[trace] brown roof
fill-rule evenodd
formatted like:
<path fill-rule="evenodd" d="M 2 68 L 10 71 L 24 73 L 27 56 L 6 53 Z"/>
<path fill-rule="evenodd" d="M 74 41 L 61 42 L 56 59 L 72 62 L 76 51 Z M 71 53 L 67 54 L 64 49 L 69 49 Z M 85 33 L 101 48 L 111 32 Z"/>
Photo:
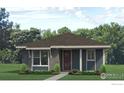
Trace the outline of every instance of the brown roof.
<path fill-rule="evenodd" d="M 43 47 L 58 46 L 88 46 L 86 45 L 91 46 L 99 46 L 106 45 L 106 44 L 99 42 L 96 41 L 88 38 L 84 38 L 80 36 L 75 35 L 71 33 L 63 33 L 65 34 L 58 35 L 49 39 L 43 39 L 39 41 L 35 42 L 28 43 L 23 45 L 22 43 L 22 45 L 30 48 L 31 46 L 31 48 L 34 47 Z"/>

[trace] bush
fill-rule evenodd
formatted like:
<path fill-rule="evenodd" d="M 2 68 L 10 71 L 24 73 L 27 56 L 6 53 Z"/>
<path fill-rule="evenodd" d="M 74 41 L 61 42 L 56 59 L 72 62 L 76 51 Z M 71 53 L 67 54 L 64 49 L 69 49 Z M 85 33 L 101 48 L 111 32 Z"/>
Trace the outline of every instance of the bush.
<path fill-rule="evenodd" d="M 106 73 L 106 70 L 105 65 L 102 65 L 100 69 L 101 74 L 102 73 Z"/>
<path fill-rule="evenodd" d="M 72 72 L 75 73 L 79 72 L 79 70 L 75 69 L 73 69 Z"/>
<path fill-rule="evenodd" d="M 54 70 L 50 70 L 51 73 L 56 72 Z"/>
<path fill-rule="evenodd" d="M 94 73 L 96 73 L 96 75 L 100 75 L 102 73 L 98 70 Z"/>
<path fill-rule="evenodd" d="M 80 75 L 81 73 L 79 70 L 75 69 L 71 71 L 70 70 L 69 75 Z"/>
<path fill-rule="evenodd" d="M 82 75 L 96 75 L 96 73 L 94 72 L 82 72 Z"/>
<path fill-rule="evenodd" d="M 59 64 L 55 64 L 54 67 L 55 74 L 56 73 L 58 73 L 59 75 L 60 71 L 60 65 Z"/>
<path fill-rule="evenodd" d="M 28 68 L 26 64 L 21 64 L 20 67 L 20 71 L 19 72 L 20 74 L 24 74 L 29 73 L 29 72 Z"/>

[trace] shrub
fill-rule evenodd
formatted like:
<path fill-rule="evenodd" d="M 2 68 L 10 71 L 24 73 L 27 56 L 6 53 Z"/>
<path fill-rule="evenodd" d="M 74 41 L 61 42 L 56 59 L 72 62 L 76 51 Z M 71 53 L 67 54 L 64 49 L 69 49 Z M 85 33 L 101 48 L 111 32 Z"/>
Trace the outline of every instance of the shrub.
<path fill-rule="evenodd" d="M 98 69 L 95 73 L 97 74 L 95 75 L 100 75 L 101 74 L 99 70 Z"/>
<path fill-rule="evenodd" d="M 75 74 L 71 71 L 67 74 L 71 75 Z"/>
<path fill-rule="evenodd" d="M 73 69 L 72 72 L 75 73 L 79 72 L 79 70 L 75 69 Z"/>
<path fill-rule="evenodd" d="M 20 67 L 20 72 L 18 73 L 25 74 L 29 72 L 28 68 L 26 64 L 21 64 Z"/>
<path fill-rule="evenodd" d="M 100 68 L 100 72 L 102 73 L 106 73 L 106 70 L 105 65 L 102 65 Z"/>
<path fill-rule="evenodd" d="M 96 75 L 96 73 L 94 72 L 82 72 L 82 75 Z"/>
<path fill-rule="evenodd" d="M 71 75 L 80 75 L 81 73 L 79 70 L 75 69 L 74 69 L 68 73 Z"/>
<path fill-rule="evenodd" d="M 55 74 L 56 73 L 60 73 L 60 65 L 59 64 L 55 64 L 54 67 Z"/>
<path fill-rule="evenodd" d="M 50 70 L 51 73 L 52 71 L 52 73 L 56 71 L 52 70 Z"/>

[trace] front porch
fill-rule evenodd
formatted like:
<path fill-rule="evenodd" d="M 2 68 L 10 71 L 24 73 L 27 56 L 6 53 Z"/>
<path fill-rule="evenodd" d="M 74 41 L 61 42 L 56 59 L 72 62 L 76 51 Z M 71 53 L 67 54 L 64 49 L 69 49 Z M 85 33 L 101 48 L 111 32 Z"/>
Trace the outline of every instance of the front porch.
<path fill-rule="evenodd" d="M 51 58 L 52 60 L 50 62 L 50 68 L 52 69 L 54 65 L 54 64 L 59 63 L 61 68 L 61 71 L 70 71 L 76 69 L 76 70 L 85 71 L 95 71 L 99 69 L 102 64 L 106 64 L 105 63 L 104 61 L 106 60 L 103 60 L 105 56 L 104 56 L 105 54 L 103 49 L 71 49 L 67 48 L 69 49 L 51 49 Z M 57 55 L 54 55 L 55 54 Z M 52 56 L 53 55 L 55 56 Z"/>

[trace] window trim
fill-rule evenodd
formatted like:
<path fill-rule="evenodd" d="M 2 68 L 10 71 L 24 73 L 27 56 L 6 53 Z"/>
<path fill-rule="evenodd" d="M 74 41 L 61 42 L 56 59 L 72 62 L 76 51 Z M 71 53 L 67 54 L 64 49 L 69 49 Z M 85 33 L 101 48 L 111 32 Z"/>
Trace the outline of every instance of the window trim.
<path fill-rule="evenodd" d="M 96 58 L 96 54 L 94 49 L 88 49 L 87 52 L 87 61 L 95 61 Z M 89 50 L 92 50 L 94 53 L 94 59 L 90 59 L 88 58 L 88 54 Z"/>
<path fill-rule="evenodd" d="M 48 67 L 49 63 L 49 52 L 47 50 L 48 58 L 48 64 L 46 65 L 42 65 L 41 62 L 41 52 L 43 51 L 39 50 L 39 55 L 40 53 L 39 57 L 34 57 L 34 51 L 32 51 L 32 66 L 35 67 Z M 40 58 L 40 65 L 34 65 L 34 58 Z M 37 49 L 37 51 L 38 51 L 38 50 Z"/>
<path fill-rule="evenodd" d="M 96 70 L 96 49 L 87 49 L 86 52 L 86 71 L 87 71 L 91 72 Z M 87 69 L 87 65 L 88 61 L 94 61 L 95 65 L 94 69 L 93 70 L 89 70 Z M 94 59 L 88 59 L 88 52 L 89 50 L 93 50 L 94 52 Z"/>

